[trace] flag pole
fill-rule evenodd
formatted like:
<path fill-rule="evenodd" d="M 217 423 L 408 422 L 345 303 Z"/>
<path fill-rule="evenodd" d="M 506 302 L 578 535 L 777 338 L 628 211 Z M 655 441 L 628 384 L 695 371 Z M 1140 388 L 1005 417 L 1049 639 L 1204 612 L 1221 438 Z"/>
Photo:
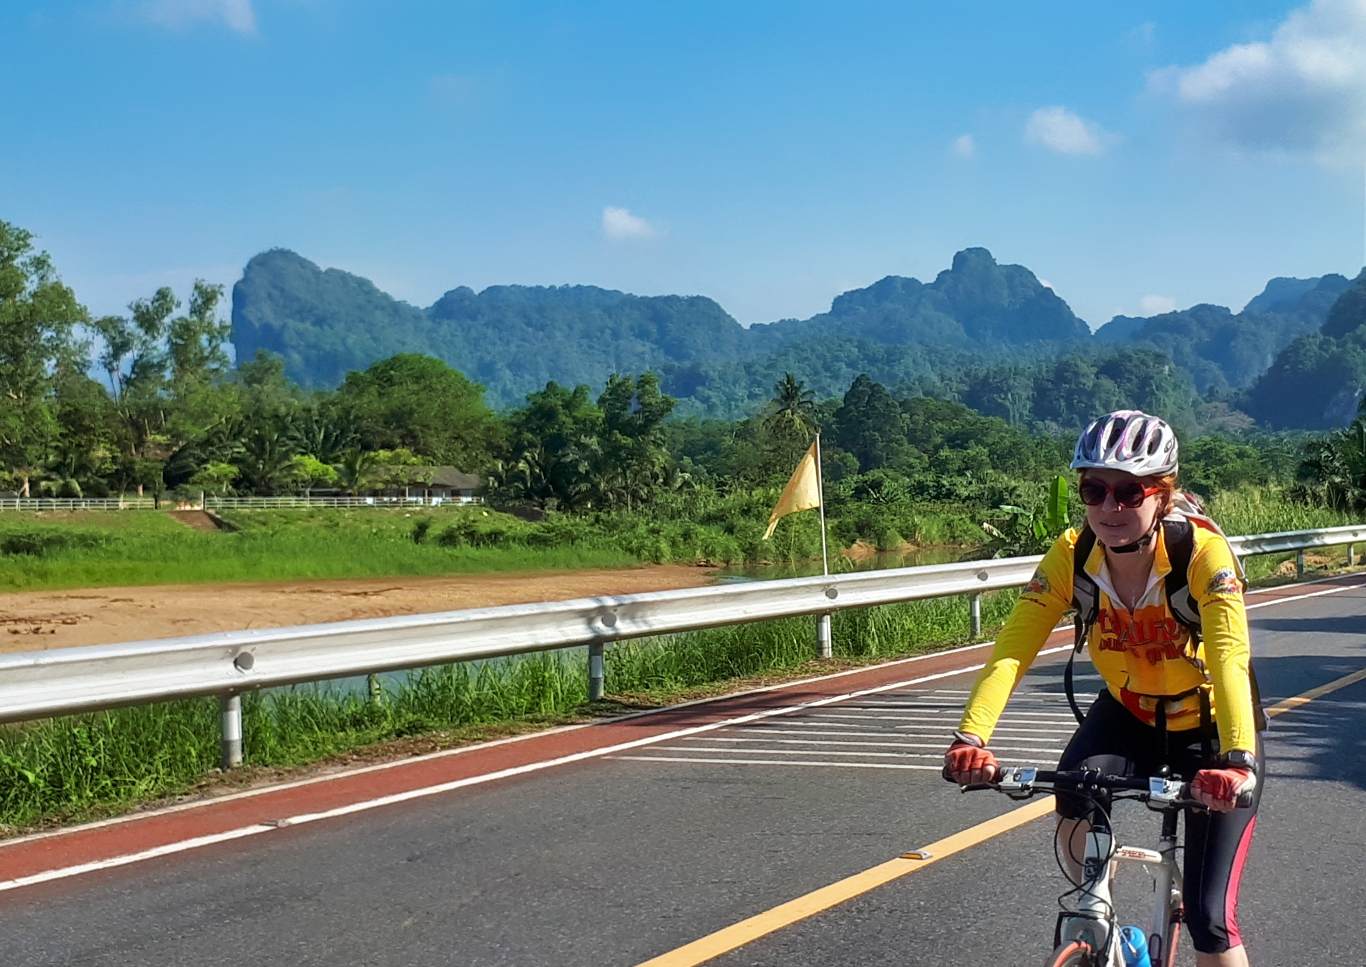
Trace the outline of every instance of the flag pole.
<path fill-rule="evenodd" d="M 823 572 L 825 576 L 829 576 L 825 513 L 823 491 L 823 472 L 820 441 L 820 432 L 818 431 L 815 437 L 815 451 L 817 471 L 818 493 L 818 501 L 820 520 L 822 550 Z"/>
<path fill-rule="evenodd" d="M 820 433 L 818 429 L 815 438 L 815 452 L 817 469 L 818 501 L 820 520 L 823 572 L 825 576 L 829 576 L 825 512 L 823 490 L 823 473 L 820 443 Z M 818 639 L 819 657 L 824 658 L 832 658 L 832 615 L 827 612 L 820 615 L 818 621 Z"/>

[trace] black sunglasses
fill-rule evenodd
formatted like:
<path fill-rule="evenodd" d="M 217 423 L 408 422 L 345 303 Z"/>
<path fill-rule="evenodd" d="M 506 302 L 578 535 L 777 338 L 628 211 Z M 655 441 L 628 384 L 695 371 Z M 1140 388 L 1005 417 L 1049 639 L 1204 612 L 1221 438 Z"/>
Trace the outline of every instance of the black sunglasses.
<path fill-rule="evenodd" d="M 1122 481 L 1112 486 L 1098 479 L 1087 477 L 1079 481 L 1078 492 L 1083 504 L 1094 507 L 1103 505 L 1108 495 L 1113 495 L 1116 505 L 1124 509 L 1136 509 L 1150 496 L 1161 492 L 1163 488 L 1159 486 L 1145 485 L 1136 480 Z"/>

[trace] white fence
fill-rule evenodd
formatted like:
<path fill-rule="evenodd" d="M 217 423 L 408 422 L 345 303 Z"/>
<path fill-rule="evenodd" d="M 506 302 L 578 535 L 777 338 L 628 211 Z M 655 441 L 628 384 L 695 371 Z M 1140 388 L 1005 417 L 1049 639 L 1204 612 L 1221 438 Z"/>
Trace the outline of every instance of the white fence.
<path fill-rule="evenodd" d="M 153 497 L 126 497 L 96 498 L 0 498 L 0 511 L 72 511 L 91 510 L 106 511 L 111 510 L 154 509 L 157 505 Z M 175 506 L 175 502 L 164 497 L 161 501 L 161 508 L 170 509 Z"/>
<path fill-rule="evenodd" d="M 589 645 L 589 696 L 602 696 L 604 644 L 610 641 L 785 617 L 820 614 L 823 625 L 830 611 L 955 595 L 970 595 L 974 620 L 979 616 L 979 593 L 1025 584 L 1041 557 L 1034 556 L 705 587 L 387 618 L 0 655 L 0 723 L 190 696 L 218 694 L 223 707 L 224 765 L 240 762 L 240 692 L 250 689 L 582 645 Z M 1238 555 L 1297 552 L 1301 574 L 1305 549 L 1366 542 L 1366 525 L 1231 538 L 1230 543 Z"/>
<path fill-rule="evenodd" d="M 128 497 L 106 498 L 0 498 L 0 511 L 79 511 L 219 509 L 264 509 L 351 508 L 375 507 L 386 508 L 482 504 L 483 498 L 472 496 L 434 497 L 372 496 L 335 496 L 203 497 L 192 502 L 179 501 L 169 496 L 163 496 L 159 502 L 152 497 Z"/>
<path fill-rule="evenodd" d="M 209 497 L 204 498 L 203 505 L 204 509 L 259 509 L 324 507 L 333 508 L 433 506 L 481 504 L 483 498 L 471 496 L 433 497 L 413 496 L 335 496 L 317 497 L 287 496 L 255 497 Z"/>

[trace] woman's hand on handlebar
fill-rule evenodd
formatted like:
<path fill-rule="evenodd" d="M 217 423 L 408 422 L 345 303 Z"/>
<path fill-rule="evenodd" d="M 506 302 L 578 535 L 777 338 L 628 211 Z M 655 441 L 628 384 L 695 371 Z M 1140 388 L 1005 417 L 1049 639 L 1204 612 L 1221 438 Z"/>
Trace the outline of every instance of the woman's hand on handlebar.
<path fill-rule="evenodd" d="M 1228 812 L 1240 805 L 1250 805 L 1252 791 L 1256 788 L 1257 778 L 1250 769 L 1235 766 L 1198 770 L 1190 784 L 1191 796 L 1211 811 Z"/>
<path fill-rule="evenodd" d="M 943 774 L 946 780 L 962 785 L 986 784 L 995 780 L 1000 770 L 999 762 L 978 736 L 961 732 L 955 734 L 955 740 L 945 753 Z"/>

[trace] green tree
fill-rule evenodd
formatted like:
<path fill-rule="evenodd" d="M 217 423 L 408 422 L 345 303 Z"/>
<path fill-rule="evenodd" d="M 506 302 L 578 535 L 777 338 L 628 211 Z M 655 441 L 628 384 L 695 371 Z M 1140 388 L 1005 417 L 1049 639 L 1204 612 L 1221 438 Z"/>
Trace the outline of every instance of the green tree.
<path fill-rule="evenodd" d="M 52 408 L 53 373 L 61 363 L 78 366 L 80 350 L 73 337 L 73 327 L 87 319 L 86 309 L 77 302 L 72 290 L 60 282 L 47 254 L 33 250 L 31 233 L 0 220 L 0 405 L 0 462 L 19 482 L 21 494 L 29 496 L 31 478 L 42 466 L 60 430 Z"/>
<path fill-rule="evenodd" d="M 413 354 L 401 354 L 378 362 L 362 372 L 350 372 L 336 394 L 337 405 L 366 450 L 405 448 L 432 456 L 438 463 L 454 465 L 468 471 L 482 468 L 491 458 L 499 426 L 484 402 L 482 388 L 437 358 Z"/>
<path fill-rule="evenodd" d="M 215 496 L 222 496 L 231 492 L 232 484 L 239 474 L 238 468 L 231 463 L 219 462 L 211 462 L 200 468 L 196 474 L 189 480 L 189 484 L 202 490 L 206 493 Z"/>
<path fill-rule="evenodd" d="M 528 395 L 526 405 L 508 416 L 508 442 L 496 476 L 500 500 L 527 501 L 538 505 L 569 509 L 591 502 L 594 490 L 595 450 L 603 425 L 603 413 L 592 401 L 588 387 L 581 385 L 570 390 L 552 381 L 542 390 Z"/>
<path fill-rule="evenodd" d="M 645 373 L 636 378 L 616 374 L 611 377 L 597 403 L 602 414 L 602 434 L 597 449 L 597 459 L 587 461 L 586 471 L 594 474 L 600 498 L 607 504 L 624 504 L 628 510 L 638 504 L 650 501 L 663 485 L 671 463 L 664 424 L 675 405 L 674 399 L 662 393 L 655 373 Z"/>
<path fill-rule="evenodd" d="M 292 440 L 279 430 L 268 426 L 259 426 L 254 428 L 243 438 L 240 451 L 235 456 L 234 464 L 238 470 L 243 489 L 255 495 L 277 495 L 291 486 L 291 471 L 297 450 Z"/>
<path fill-rule="evenodd" d="M 862 471 L 902 465 L 907 456 L 907 427 L 901 408 L 884 386 L 861 374 L 851 385 L 834 417 L 835 441 L 839 447 L 856 457 Z"/>
<path fill-rule="evenodd" d="M 337 469 L 309 454 L 301 454 L 293 457 L 287 476 L 296 486 L 303 490 L 306 497 L 310 495 L 312 489 L 319 487 L 329 487 L 335 485 L 339 477 Z"/>
<path fill-rule="evenodd" d="M 168 359 L 165 343 L 171 317 L 180 304 L 169 287 L 162 287 L 150 298 L 136 300 L 129 305 L 129 316 L 104 316 L 94 320 L 93 327 L 104 344 L 98 361 L 107 374 L 112 395 L 125 429 L 126 451 L 132 458 L 144 458 L 165 426 L 166 412 L 164 393 L 166 388 Z"/>
<path fill-rule="evenodd" d="M 368 488 L 375 479 L 376 463 L 375 455 L 371 452 L 353 448 L 343 453 L 339 462 L 336 466 L 338 486 L 349 496 L 355 496 L 362 490 Z"/>
<path fill-rule="evenodd" d="M 52 413 L 57 427 L 57 433 L 52 445 L 51 463 L 60 478 L 81 480 L 87 493 L 103 486 L 99 479 L 111 473 L 117 452 L 118 415 L 108 394 L 99 383 L 87 376 L 83 369 L 63 363 L 53 373 Z"/>
<path fill-rule="evenodd" d="M 192 439 L 236 409 L 236 399 L 226 380 L 229 361 L 226 347 L 230 336 L 230 324 L 218 318 L 218 308 L 223 296 L 223 286 L 195 280 L 187 313 L 171 320 L 167 326 L 167 341 L 169 414 L 166 424 L 170 445 L 175 446 Z"/>

